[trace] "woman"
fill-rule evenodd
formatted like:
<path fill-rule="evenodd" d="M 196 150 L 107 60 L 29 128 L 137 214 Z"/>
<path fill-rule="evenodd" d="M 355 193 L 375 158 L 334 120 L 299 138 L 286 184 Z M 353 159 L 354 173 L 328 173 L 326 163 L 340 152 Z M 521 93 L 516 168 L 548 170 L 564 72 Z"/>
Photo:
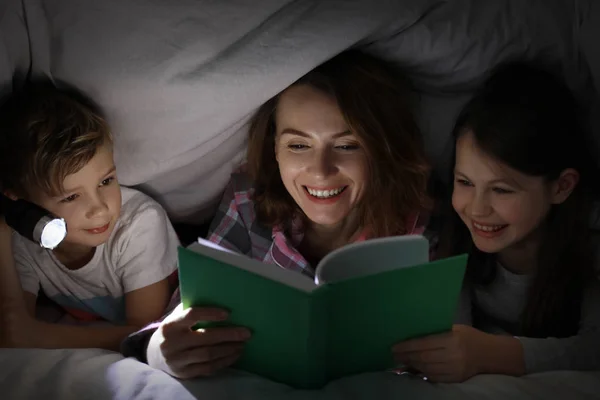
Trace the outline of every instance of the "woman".
<path fill-rule="evenodd" d="M 347 51 L 319 66 L 260 107 L 252 120 L 246 164 L 233 174 L 209 232 L 209 240 L 234 251 L 313 277 L 315 265 L 328 253 L 347 244 L 371 238 L 422 233 L 428 203 L 426 193 L 429 168 L 425 159 L 420 133 L 410 109 L 408 88 L 393 65 L 356 51 Z M 182 379 L 209 374 L 231 365 L 238 359 L 250 334 L 245 328 L 227 327 L 206 329 L 200 334 L 189 329 L 198 321 L 224 320 L 228 317 L 222 309 L 198 308 L 182 311 L 180 307 L 160 324 L 138 333 L 124 343 L 123 353 L 143 359 L 146 353 L 149 364 Z M 150 339 L 151 328 L 157 328 Z"/>

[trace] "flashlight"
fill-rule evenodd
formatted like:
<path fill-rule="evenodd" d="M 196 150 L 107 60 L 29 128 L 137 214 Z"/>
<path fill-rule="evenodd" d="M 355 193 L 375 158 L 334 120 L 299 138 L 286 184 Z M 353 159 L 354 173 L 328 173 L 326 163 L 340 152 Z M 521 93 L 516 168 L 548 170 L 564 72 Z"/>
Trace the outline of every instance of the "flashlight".
<path fill-rule="evenodd" d="M 22 199 L 12 200 L 5 196 L 0 194 L 0 208 L 4 215 L 7 224 L 21 235 L 47 249 L 53 249 L 59 245 L 67 235 L 67 228 L 64 219 L 56 217 L 46 210 L 33 203 Z"/>

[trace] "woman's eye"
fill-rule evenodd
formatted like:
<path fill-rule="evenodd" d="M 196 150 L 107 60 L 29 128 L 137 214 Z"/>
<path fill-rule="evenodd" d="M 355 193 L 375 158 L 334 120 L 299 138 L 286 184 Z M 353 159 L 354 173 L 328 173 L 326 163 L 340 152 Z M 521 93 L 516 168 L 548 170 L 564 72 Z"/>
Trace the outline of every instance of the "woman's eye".
<path fill-rule="evenodd" d="M 113 182 L 115 178 L 114 177 L 110 177 L 105 179 L 101 182 L 101 186 L 106 186 Z"/>
<path fill-rule="evenodd" d="M 302 150 L 308 148 L 308 146 L 303 144 L 289 144 L 288 147 L 289 149 L 296 150 Z"/>
<path fill-rule="evenodd" d="M 73 194 L 61 200 L 62 203 L 69 203 L 75 200 L 79 197 L 77 194 Z"/>
<path fill-rule="evenodd" d="M 356 150 L 360 147 L 358 145 L 354 144 L 348 144 L 346 145 L 342 145 L 336 146 L 336 149 L 339 149 L 345 151 L 349 151 Z"/>

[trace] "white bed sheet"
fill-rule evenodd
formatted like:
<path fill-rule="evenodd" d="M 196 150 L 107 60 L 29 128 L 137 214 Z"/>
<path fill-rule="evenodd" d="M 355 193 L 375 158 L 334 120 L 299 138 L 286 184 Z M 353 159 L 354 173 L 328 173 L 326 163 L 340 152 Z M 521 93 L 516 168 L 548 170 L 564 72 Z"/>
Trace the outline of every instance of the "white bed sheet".
<path fill-rule="evenodd" d="M 461 384 L 433 384 L 414 378 L 398 376 L 390 373 L 374 373 L 345 378 L 331 383 L 321 390 L 310 391 L 296 390 L 241 371 L 230 370 L 219 376 L 207 379 L 198 379 L 181 382 L 132 359 L 125 359 L 119 354 L 97 349 L 65 350 L 3 349 L 0 353 L 0 398 L 7 400 L 45 399 L 50 400 L 129 400 L 154 399 L 183 400 L 196 399 L 219 400 L 239 399 L 250 400 L 280 399 L 301 400 L 344 400 L 373 399 L 385 400 L 408 399 L 446 400 L 457 399 L 496 400 L 513 399 L 600 399 L 600 372 L 552 372 L 517 378 L 502 376 L 479 376 Z"/>

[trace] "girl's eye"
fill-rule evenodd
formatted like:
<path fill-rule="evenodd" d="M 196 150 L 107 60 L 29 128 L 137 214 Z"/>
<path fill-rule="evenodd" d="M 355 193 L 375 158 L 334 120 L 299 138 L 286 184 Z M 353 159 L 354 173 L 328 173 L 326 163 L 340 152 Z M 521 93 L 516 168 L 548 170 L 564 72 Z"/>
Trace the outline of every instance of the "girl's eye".
<path fill-rule="evenodd" d="M 75 200 L 79 197 L 77 194 L 73 194 L 61 200 L 62 203 L 69 203 Z"/>
<path fill-rule="evenodd" d="M 113 182 L 115 178 L 114 177 L 111 177 L 107 178 L 102 181 L 100 186 L 106 186 Z"/>
<path fill-rule="evenodd" d="M 456 183 L 463 186 L 473 186 L 471 182 L 465 179 L 460 178 L 456 178 Z"/>
<path fill-rule="evenodd" d="M 509 189 L 506 189 L 498 187 L 496 187 L 492 189 L 495 193 L 502 194 L 508 194 L 513 193 L 515 192 Z"/>
<path fill-rule="evenodd" d="M 289 149 L 296 150 L 303 150 L 307 148 L 308 148 L 308 146 L 303 144 L 289 144 L 288 147 Z"/>

